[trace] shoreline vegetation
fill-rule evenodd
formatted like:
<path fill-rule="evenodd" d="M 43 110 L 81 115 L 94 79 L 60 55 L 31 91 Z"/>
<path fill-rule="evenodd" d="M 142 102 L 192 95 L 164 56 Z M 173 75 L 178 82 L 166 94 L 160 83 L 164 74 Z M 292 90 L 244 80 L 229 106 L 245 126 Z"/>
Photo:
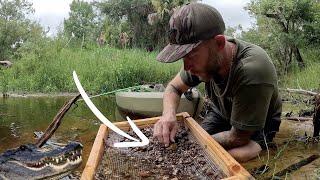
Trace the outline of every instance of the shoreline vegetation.
<path fill-rule="evenodd" d="M 156 53 L 137 49 L 119 49 L 106 46 L 102 48 L 96 48 L 91 50 L 79 49 L 63 49 L 59 52 L 49 47 L 42 52 L 37 58 L 33 53 L 25 54 L 10 68 L 0 69 L 0 92 L 8 94 L 52 94 L 61 93 L 66 94 L 78 92 L 72 78 L 72 70 L 76 71 L 85 90 L 91 94 L 97 94 L 119 89 L 125 88 L 148 83 L 166 83 L 178 72 L 182 65 L 181 61 L 173 64 L 166 64 L 156 61 Z"/>
<path fill-rule="evenodd" d="M 66 48 L 60 49 L 47 43 L 37 55 L 34 52 L 22 54 L 19 60 L 14 62 L 12 68 L 4 68 L 0 69 L 0 91 L 4 94 L 8 94 L 13 97 L 26 96 L 68 96 L 76 94 L 78 92 L 72 78 L 72 70 L 76 71 L 83 86 L 88 93 L 93 95 L 106 92 L 138 85 L 149 83 L 161 83 L 166 84 L 179 70 L 183 66 L 182 61 L 168 64 L 156 61 L 157 51 L 149 52 L 139 49 L 120 49 L 107 46 L 101 48 L 97 47 L 89 49 L 84 49 Z M 306 67 L 301 70 L 296 66 L 287 74 L 279 77 L 279 87 L 284 88 L 292 88 L 309 90 L 318 92 L 320 87 L 319 79 L 320 75 L 320 63 L 316 61 L 315 51 L 305 51 L 306 59 Z"/>
<path fill-rule="evenodd" d="M 33 3 L 27 0 L 19 1 L 15 0 L 0 2 L 0 8 L 3 12 L 0 18 L 0 61 L 7 62 L 7 66 L 13 65 L 9 68 L 0 67 L 0 92 L 4 94 L 11 93 L 27 94 L 32 93 L 57 93 L 62 92 L 69 93 L 78 92 L 72 78 L 72 70 L 76 71 L 81 83 L 86 91 L 92 94 L 97 94 L 148 83 L 167 83 L 179 70 L 182 66 L 182 60 L 172 64 L 166 64 L 155 61 L 157 52 L 168 43 L 167 34 L 169 30 L 168 22 L 175 9 L 191 1 L 187 0 L 174 0 L 163 4 L 159 1 L 139 1 L 135 2 L 125 1 L 118 2 L 117 0 L 96 2 L 74 1 L 70 3 L 69 17 L 63 20 L 63 25 L 54 37 L 48 36 L 48 31 L 37 22 L 29 18 L 29 14 L 34 14 Z M 318 20 L 320 16 L 320 4 L 312 0 L 305 0 L 298 3 L 294 1 L 286 1 L 280 6 L 277 0 L 263 1 L 253 0 L 243 7 L 257 21 L 249 29 L 245 29 L 240 25 L 226 27 L 225 35 L 254 43 L 266 50 L 276 66 L 279 76 L 279 87 L 284 88 L 304 89 L 318 92 L 320 88 L 319 78 L 320 74 L 319 50 L 320 44 L 320 24 Z M 135 11 L 131 10 L 135 6 Z"/>

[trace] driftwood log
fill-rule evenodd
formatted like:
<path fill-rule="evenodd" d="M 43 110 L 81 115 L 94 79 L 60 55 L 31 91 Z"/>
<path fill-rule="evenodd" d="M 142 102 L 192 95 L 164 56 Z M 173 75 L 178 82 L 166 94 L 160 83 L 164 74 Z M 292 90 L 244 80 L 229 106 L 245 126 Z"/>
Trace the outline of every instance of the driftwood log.
<path fill-rule="evenodd" d="M 301 94 L 304 95 L 314 96 L 318 94 L 318 93 L 311 91 L 300 89 L 283 88 L 279 88 L 279 90 L 284 91 L 295 93 Z"/>
<path fill-rule="evenodd" d="M 315 137 L 319 136 L 320 126 L 320 94 L 319 94 L 315 96 L 315 102 L 314 113 L 313 120 L 314 130 L 313 137 Z"/>
<path fill-rule="evenodd" d="M 319 158 L 319 155 L 315 154 L 310 156 L 309 157 L 298 162 L 291 165 L 279 172 L 275 174 L 274 175 L 274 176 L 266 178 L 267 179 L 280 179 L 278 178 L 282 179 L 280 177 L 297 170 L 303 166 L 304 166 L 310 163 Z"/>
<path fill-rule="evenodd" d="M 48 127 L 44 133 L 41 137 L 42 138 L 39 138 L 35 144 L 36 146 L 40 148 L 41 147 L 45 144 L 48 139 L 50 139 L 53 134 L 57 129 L 60 125 L 62 119 L 67 112 L 71 107 L 78 99 L 81 95 L 79 94 L 77 95 L 63 105 L 63 106 L 59 111 L 54 118 L 52 122 Z"/>
<path fill-rule="evenodd" d="M 297 121 L 302 122 L 306 121 L 310 121 L 314 119 L 310 117 L 285 117 L 286 120 Z"/>
<path fill-rule="evenodd" d="M 7 68 L 11 67 L 13 63 L 7 60 L 3 60 L 5 61 L 0 61 L 0 65 L 1 65 Z"/>

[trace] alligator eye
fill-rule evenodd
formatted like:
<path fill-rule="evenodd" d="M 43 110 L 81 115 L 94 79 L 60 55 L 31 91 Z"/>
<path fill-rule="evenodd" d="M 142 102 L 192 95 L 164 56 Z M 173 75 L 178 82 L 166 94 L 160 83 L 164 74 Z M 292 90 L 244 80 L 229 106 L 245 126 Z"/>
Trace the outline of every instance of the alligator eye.
<path fill-rule="evenodd" d="M 22 145 L 18 148 L 23 151 L 27 149 L 28 148 L 24 145 Z"/>

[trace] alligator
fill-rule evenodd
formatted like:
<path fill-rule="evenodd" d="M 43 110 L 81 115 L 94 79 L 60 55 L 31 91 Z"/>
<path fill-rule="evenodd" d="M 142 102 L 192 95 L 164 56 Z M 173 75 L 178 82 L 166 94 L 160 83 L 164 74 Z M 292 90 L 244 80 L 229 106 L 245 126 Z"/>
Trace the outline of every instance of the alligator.
<path fill-rule="evenodd" d="M 63 106 L 55 117 L 53 121 L 46 130 L 44 134 L 42 134 L 35 144 L 28 144 L 22 145 L 16 148 L 5 151 L 4 153 L 0 154 L 0 180 L 15 179 L 19 179 L 23 180 L 28 179 L 56 179 L 62 177 L 66 175 L 81 164 L 82 160 L 82 152 L 83 146 L 78 142 L 72 141 L 64 146 L 59 146 L 50 144 L 46 144 L 58 127 L 59 127 L 61 120 L 66 112 L 67 112 L 73 103 L 76 102 L 80 95 L 77 95 Z"/>
<path fill-rule="evenodd" d="M 82 145 L 77 142 L 70 142 L 64 147 L 60 147 L 59 149 L 56 145 L 53 149 L 42 148 L 38 148 L 36 145 L 32 144 L 21 145 L 20 147 L 13 149 L 8 150 L 1 154 L 0 155 L 0 179 L 34 179 L 53 178 L 53 177 L 57 178 L 57 176 L 62 177 L 68 173 L 72 170 L 79 166 L 82 160 Z"/>

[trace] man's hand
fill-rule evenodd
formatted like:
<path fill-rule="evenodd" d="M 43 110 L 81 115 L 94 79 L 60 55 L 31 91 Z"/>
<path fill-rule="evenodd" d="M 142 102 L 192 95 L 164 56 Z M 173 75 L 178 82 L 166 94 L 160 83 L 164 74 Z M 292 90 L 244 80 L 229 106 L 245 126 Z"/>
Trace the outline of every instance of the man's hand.
<path fill-rule="evenodd" d="M 180 100 L 181 95 L 190 88 L 190 87 L 185 84 L 182 80 L 179 72 L 169 83 L 166 88 L 163 97 L 163 111 L 162 116 L 158 122 L 154 125 L 154 132 L 153 136 L 161 142 L 165 144 L 165 146 L 169 146 L 170 142 L 174 142 L 175 136 L 177 132 L 178 128 L 178 126 L 176 118 L 176 111 L 178 107 Z"/>
<path fill-rule="evenodd" d="M 232 127 L 231 130 L 227 131 L 225 131 L 212 135 L 213 138 L 221 145 L 226 149 L 230 149 L 246 145 L 247 144 L 251 141 L 250 140 L 251 135 L 255 132 L 251 131 L 248 131 L 236 129 L 237 128 Z"/>
<path fill-rule="evenodd" d="M 174 142 L 174 139 L 178 129 L 178 124 L 175 115 L 163 115 L 160 119 L 154 126 L 154 132 L 153 137 L 154 137 L 160 141 L 160 142 L 165 144 L 165 146 L 169 146 L 170 142 Z"/>

